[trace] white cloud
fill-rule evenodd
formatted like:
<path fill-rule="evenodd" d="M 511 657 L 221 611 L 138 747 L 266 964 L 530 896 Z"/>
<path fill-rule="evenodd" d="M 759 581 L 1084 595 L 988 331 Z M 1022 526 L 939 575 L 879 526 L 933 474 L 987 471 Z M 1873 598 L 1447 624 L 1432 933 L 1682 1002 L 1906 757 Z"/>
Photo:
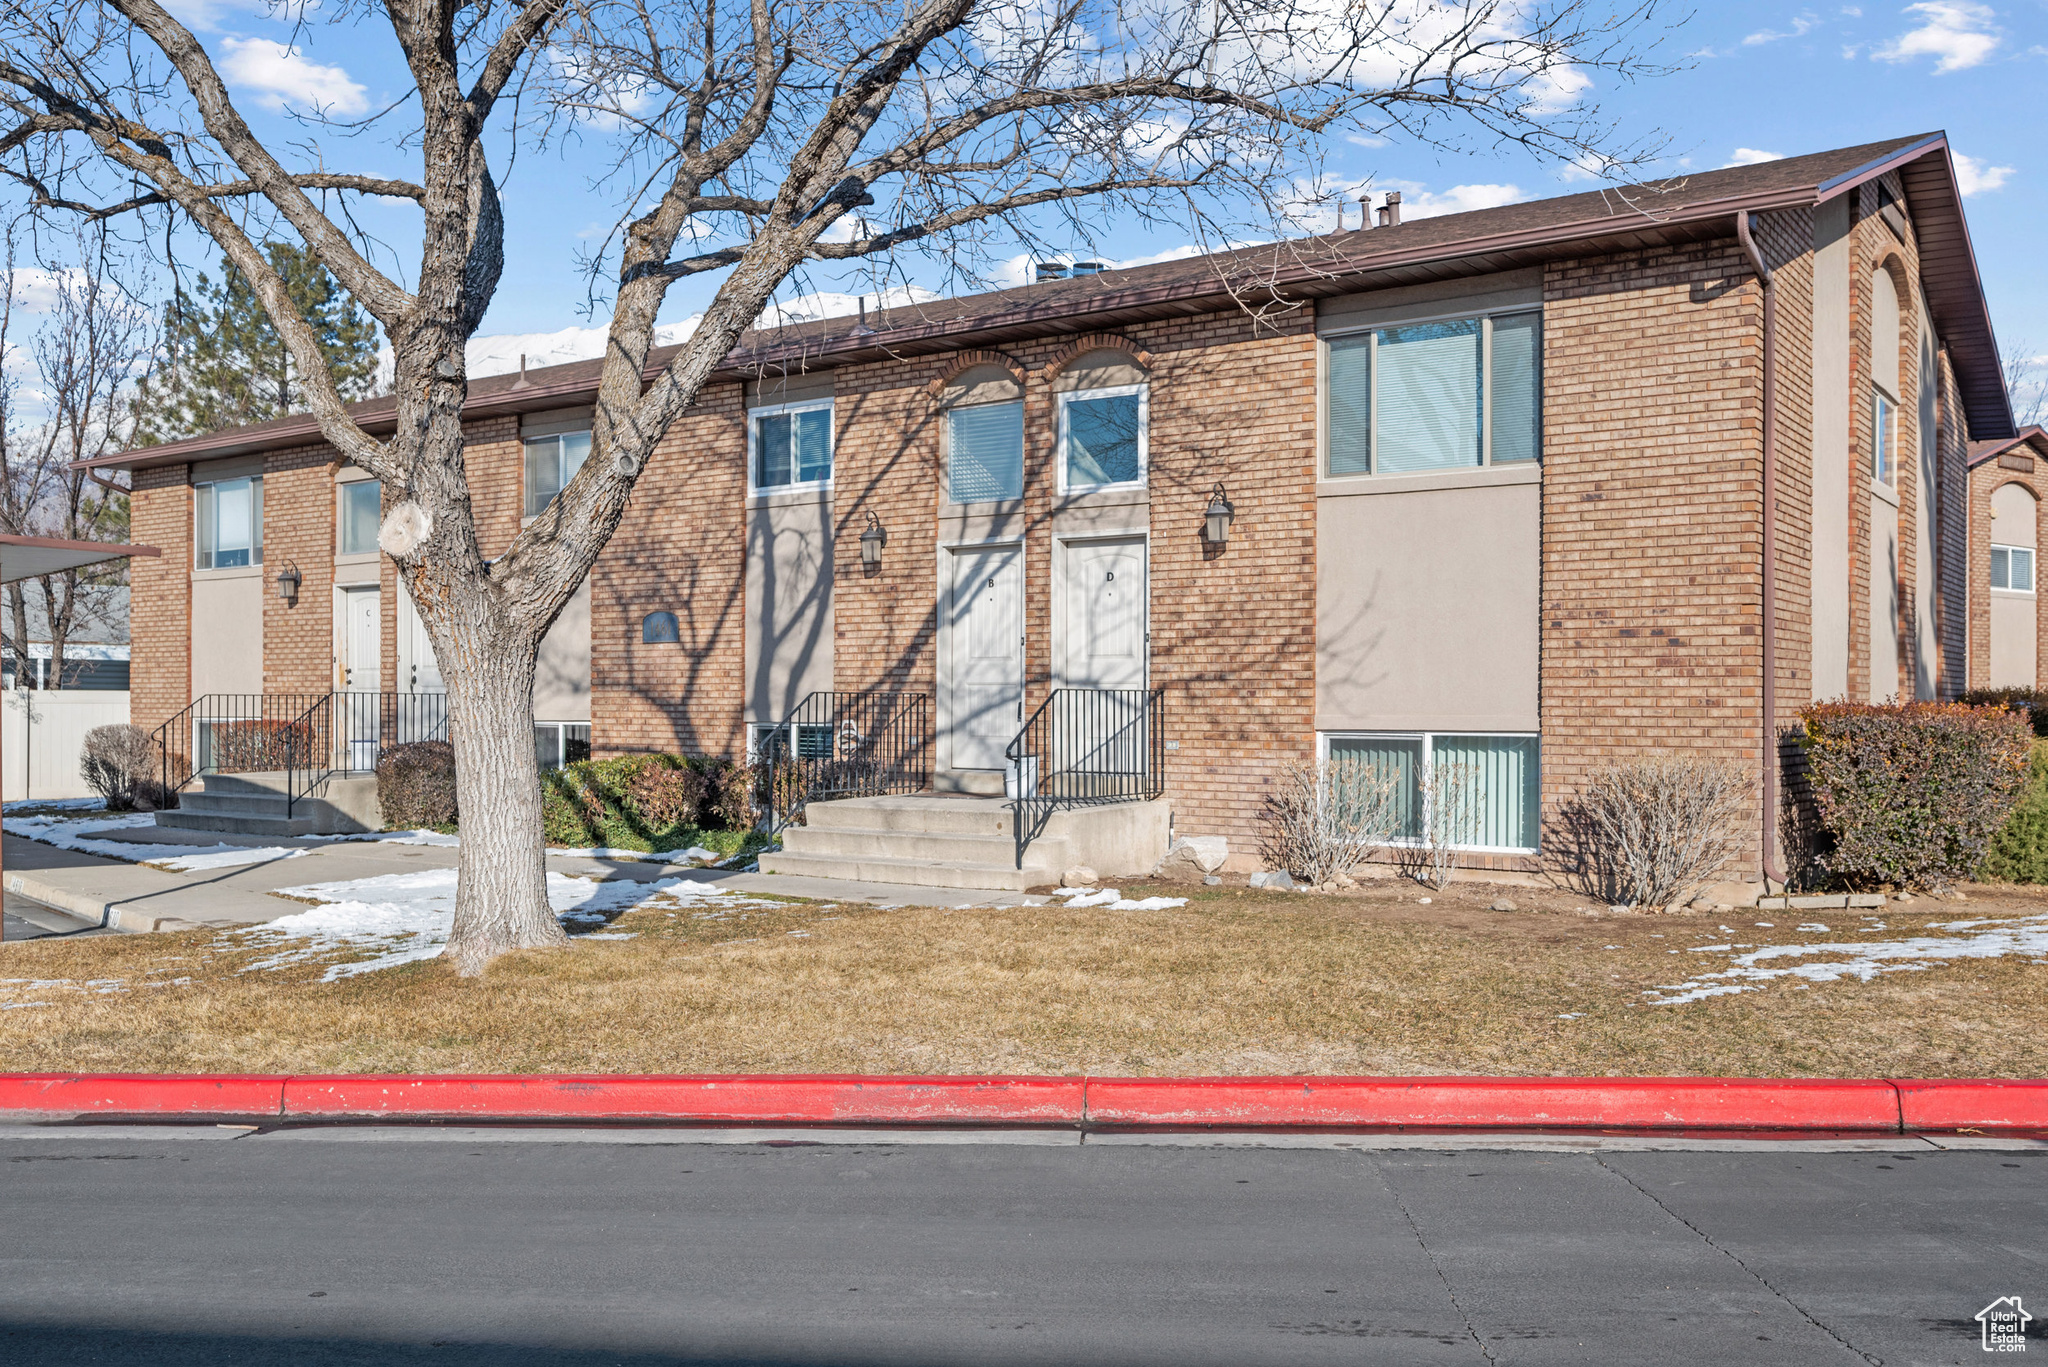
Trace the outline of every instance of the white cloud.
<path fill-rule="evenodd" d="M 1991 7 L 1971 0 L 1924 0 L 1906 7 L 1905 13 L 1919 17 L 1921 24 L 1873 50 L 1872 58 L 1889 62 L 1905 62 L 1921 56 L 1937 57 L 1936 75 L 1961 70 L 1982 63 L 2002 41 Z"/>
<path fill-rule="evenodd" d="M 1614 165 L 1613 160 L 1589 149 L 1578 154 L 1559 173 L 1559 180 L 1568 183 L 1573 183 L 1606 178 Z"/>
<path fill-rule="evenodd" d="M 1750 148 L 1736 148 L 1733 153 L 1731 159 L 1723 163 L 1721 169 L 1727 169 L 1733 167 L 1757 165 L 1783 159 L 1785 154 Z"/>
<path fill-rule="evenodd" d="M 1392 187 L 1403 190 L 1402 217 L 1406 221 L 1493 208 L 1521 201 L 1531 197 L 1516 185 L 1479 183 L 1454 186 L 1442 192 L 1430 192 L 1419 187 L 1396 183 Z"/>
<path fill-rule="evenodd" d="M 1794 18 L 1788 30 L 1761 29 L 1746 36 L 1741 40 L 1744 46 L 1759 46 L 1784 39 L 1801 37 L 1817 28 L 1821 21 L 1809 10 Z"/>
<path fill-rule="evenodd" d="M 2001 188 L 2015 171 L 2012 167 L 1987 165 L 1984 161 L 1958 152 L 1952 152 L 1960 193 L 1965 197 Z"/>
<path fill-rule="evenodd" d="M 343 68 L 310 62 L 299 48 L 267 39 L 228 38 L 222 44 L 226 57 L 221 66 L 230 83 L 257 94 L 260 105 L 275 110 L 284 110 L 288 104 L 307 111 L 346 116 L 367 112 L 366 88 L 352 80 Z"/>
<path fill-rule="evenodd" d="M 55 271 L 29 267 L 17 267 L 12 274 L 11 290 L 14 306 L 21 314 L 47 314 L 57 307 L 60 291 L 68 281 L 75 286 L 84 284 L 84 272 L 76 266 Z"/>

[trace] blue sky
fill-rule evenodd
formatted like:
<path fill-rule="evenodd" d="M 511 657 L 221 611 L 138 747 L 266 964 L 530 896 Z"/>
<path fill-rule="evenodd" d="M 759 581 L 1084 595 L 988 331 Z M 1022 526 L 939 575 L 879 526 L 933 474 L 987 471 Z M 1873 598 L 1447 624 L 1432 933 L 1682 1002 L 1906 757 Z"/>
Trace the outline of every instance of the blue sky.
<path fill-rule="evenodd" d="M 1946 129 L 1965 163 L 1970 226 L 2002 342 L 2026 338 L 2048 353 L 2048 281 L 2037 263 L 2048 207 L 2042 137 L 2030 111 L 2048 62 L 2048 0 L 1925 0 L 1912 4 L 1801 6 L 1778 3 L 1710 3 L 1670 38 L 1664 53 L 1685 69 L 1630 85 L 1599 78 L 1588 94 L 1632 137 L 1661 129 L 1670 150 L 1666 170 L 1707 169 L 1768 154 L 1791 155 L 1936 129 Z M 369 21 L 300 29 L 295 50 L 280 45 L 293 33 L 262 10 L 212 0 L 184 0 L 174 7 L 200 30 L 260 132 L 300 141 L 307 131 L 283 116 L 282 103 L 319 95 L 341 114 L 378 107 L 404 89 L 388 27 Z M 611 214 L 578 159 L 596 150 L 571 146 L 500 166 L 508 225 L 508 269 L 483 333 L 540 333 L 586 323 L 574 253 Z M 1331 172 L 1403 190 L 1410 215 L 1548 196 L 1587 187 L 1568 171 L 1518 153 L 1450 155 L 1417 146 L 1366 147 L 1339 141 L 1328 154 Z M 1185 248 L 1187 234 L 1135 226 L 1110 229 L 1096 244 L 1097 254 L 1124 262 Z M 326 163 L 333 169 L 409 170 L 394 152 L 327 136 Z M 679 322 L 699 310 L 716 283 L 706 279 L 673 289 L 662 321 Z M 403 241 L 406 206 L 367 207 L 363 218 Z"/>

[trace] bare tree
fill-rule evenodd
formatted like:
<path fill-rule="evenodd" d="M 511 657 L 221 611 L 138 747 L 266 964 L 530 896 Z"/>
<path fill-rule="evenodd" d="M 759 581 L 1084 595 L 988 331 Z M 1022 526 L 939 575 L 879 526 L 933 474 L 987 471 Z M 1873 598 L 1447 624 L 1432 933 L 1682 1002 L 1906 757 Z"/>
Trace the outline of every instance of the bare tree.
<path fill-rule="evenodd" d="M 22 412 L 11 381 L 0 396 L 0 526 L 10 533 L 78 540 L 118 539 L 126 532 L 127 494 L 125 487 L 99 483 L 74 464 L 108 452 L 123 438 L 127 389 L 148 358 L 152 331 L 147 315 L 110 269 L 85 269 L 95 234 L 73 239 L 73 258 L 43 272 L 51 304 L 28 349 L 34 358 L 40 413 L 35 421 Z M 61 689 L 73 676 L 67 650 L 73 636 L 91 624 L 107 620 L 115 590 L 126 578 L 124 568 L 73 570 L 6 585 L 6 599 L 18 680 L 34 678 L 29 646 L 37 626 L 48 635 L 51 655 L 42 686 Z M 7 292 L 0 304 L 0 353 L 4 353 L 17 305 L 16 237 L 10 230 L 4 236 Z"/>
<path fill-rule="evenodd" d="M 1048 7 L 1003 0 L 758 0 L 723 8 L 711 0 L 484 0 L 474 5 L 362 0 L 325 11 L 346 22 L 368 12 L 390 24 L 411 90 L 387 115 L 392 143 L 418 162 L 417 181 L 331 170 L 318 144 L 268 145 L 247 125 L 205 45 L 156 0 L 0 0 L 0 92 L 16 123 L 0 134 L 0 167 L 24 187 L 32 210 L 96 219 L 165 210 L 197 226 L 253 284 L 287 343 L 322 433 L 344 458 L 382 479 L 389 505 L 380 540 L 424 618 L 447 683 L 464 831 L 451 956 L 465 974 L 507 948 L 564 943 L 547 903 L 530 704 L 538 645 L 611 536 L 652 449 L 793 270 L 922 250 L 970 262 L 999 229 L 1023 237 L 1061 216 L 1184 213 L 1284 229 L 1286 209 L 1314 190 L 1319 140 L 1347 129 L 1447 144 L 1477 136 L 1574 159 L 1611 140 L 1593 107 L 1576 99 L 1590 69 L 1630 76 L 1644 69 L 1658 0 L 1458 0 L 1423 5 L 1412 0 L 1058 0 Z M 464 349 L 500 282 L 506 230 L 485 137 L 528 150 L 568 136 L 603 148 L 598 186 L 620 206 L 615 241 L 589 263 L 611 314 L 588 461 L 546 513 L 488 562 L 477 540 L 463 458 Z M 307 247 L 381 325 L 394 350 L 395 432 L 373 438 L 352 419 L 260 246 L 257 221 Z M 417 259 L 408 284 L 381 269 L 344 208 L 359 193 L 417 204 Z M 652 375 L 647 368 L 657 312 L 673 283 L 715 271 L 723 277 L 694 334 Z"/>
<path fill-rule="evenodd" d="M 2038 352 L 2032 340 L 2022 338 L 2008 342 L 2003 349 L 2002 366 L 2006 387 L 2012 403 L 2016 425 L 2023 428 L 2048 422 L 2048 356 Z"/>

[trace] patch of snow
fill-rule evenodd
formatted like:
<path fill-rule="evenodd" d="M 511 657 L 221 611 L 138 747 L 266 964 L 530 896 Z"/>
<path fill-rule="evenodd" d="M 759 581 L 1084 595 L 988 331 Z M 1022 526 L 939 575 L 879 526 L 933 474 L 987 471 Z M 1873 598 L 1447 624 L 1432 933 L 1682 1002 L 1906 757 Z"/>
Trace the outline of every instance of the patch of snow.
<path fill-rule="evenodd" d="M 1802 923 L 1796 929 L 1802 933 L 1830 933 L 1830 929 L 1826 924 L 1817 923 Z"/>
<path fill-rule="evenodd" d="M 347 951 L 367 954 L 358 961 L 328 965 L 320 981 L 329 982 L 440 955 L 452 925 L 458 870 L 433 869 L 282 889 L 283 895 L 318 901 L 311 910 L 231 933 L 222 948 L 257 946 L 275 951 L 242 971 L 277 969 Z M 550 906 L 567 922 L 595 921 L 660 900 L 689 906 L 706 904 L 749 905 L 760 902 L 712 885 L 675 879 L 646 882 L 577 878 L 550 871 L 546 876 Z"/>
<path fill-rule="evenodd" d="M 582 940 L 628 940 L 639 937 L 637 932 L 589 932 L 576 937 Z"/>
<path fill-rule="evenodd" d="M 549 847 L 547 853 L 551 856 L 667 863 L 679 863 L 689 859 L 704 864 L 716 863 L 727 857 L 698 845 L 686 849 L 651 852 L 607 847 L 567 848 Z"/>
<path fill-rule="evenodd" d="M 2025 917 L 1954 923 L 1929 928 L 1976 932 L 1946 936 L 1917 936 L 1888 942 L 1816 943 L 1765 946 L 1737 956 L 1724 971 L 1698 975 L 1681 983 L 1660 986 L 1645 993 L 1651 1005 L 1680 1004 L 1719 995 L 1755 990 L 1780 978 L 1797 978 L 1809 983 L 1834 982 L 1849 977 L 1865 983 L 1884 973 L 1924 970 L 1950 960 L 2048 955 L 2048 914 Z M 1747 946 L 1697 946 L 1695 953 L 1707 950 L 1729 951 Z M 1770 967 L 1775 961 L 1791 961 L 1787 967 Z"/>
<path fill-rule="evenodd" d="M 1774 923 L 1766 922 L 1758 922 L 1754 925 L 1759 928 L 1774 928 Z"/>
<path fill-rule="evenodd" d="M 28 810 L 47 811 L 51 810 L 82 811 L 104 810 L 104 800 L 96 797 L 51 800 L 47 799 L 24 799 L 5 802 L 0 808 L 7 812 Z"/>
<path fill-rule="evenodd" d="M 1100 907 L 1107 910 L 1124 911 L 1147 911 L 1167 909 L 1184 905 L 1188 899 L 1159 897 L 1140 899 L 1124 898 L 1118 888 L 1103 888 L 1096 890 L 1061 887 L 1052 895 L 1067 897 L 1066 906 L 1070 908 Z"/>
<path fill-rule="evenodd" d="M 1140 900 L 1120 899 L 1107 905 L 1106 909 L 1124 911 L 1146 911 L 1168 909 L 1186 904 L 1187 898 L 1154 897 Z"/>
<path fill-rule="evenodd" d="M 1070 908 L 1082 908 L 1107 905 L 1122 900 L 1120 890 L 1113 888 L 1104 888 L 1093 892 L 1086 892 L 1070 898 L 1066 904 Z"/>
<path fill-rule="evenodd" d="M 17 1009 L 48 1006 L 52 1003 L 36 1001 L 30 1002 L 0 1003 L 0 1010 Z"/>
<path fill-rule="evenodd" d="M 1562 1013 L 1557 1018 L 1561 1020 L 1572 1020 L 1581 1018 L 1584 1013 Z"/>
<path fill-rule="evenodd" d="M 424 829 L 301 837 L 325 843 L 356 842 L 374 842 L 450 848 L 460 847 L 459 836 Z"/>
<path fill-rule="evenodd" d="M 4 818 L 0 823 L 5 832 L 59 848 L 163 868 L 177 873 L 264 863 L 302 856 L 305 850 L 276 847 L 247 847 L 224 844 L 198 847 L 133 842 L 96 838 L 105 833 L 155 826 L 152 814 L 134 813 L 95 820 L 43 815 Z"/>

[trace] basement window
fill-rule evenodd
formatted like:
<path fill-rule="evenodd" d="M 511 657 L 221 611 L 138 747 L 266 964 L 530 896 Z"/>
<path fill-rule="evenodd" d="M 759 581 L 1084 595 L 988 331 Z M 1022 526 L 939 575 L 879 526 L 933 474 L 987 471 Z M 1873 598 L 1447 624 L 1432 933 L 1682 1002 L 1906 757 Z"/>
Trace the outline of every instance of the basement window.
<path fill-rule="evenodd" d="M 197 504 L 196 568 L 203 570 L 237 568 L 262 564 L 263 480 L 260 476 L 208 482 L 196 484 Z"/>
<path fill-rule="evenodd" d="M 536 722 L 534 729 L 537 760 L 542 771 L 558 769 L 568 764 L 590 759 L 591 753 L 589 723 L 551 722 Z"/>
<path fill-rule="evenodd" d="M 1475 852 L 1530 853 L 1537 851 L 1540 804 L 1539 737 L 1530 734 L 1410 733 L 1325 734 L 1322 749 L 1332 769 L 1354 764 L 1394 781 L 1395 833 L 1389 845 L 1415 845 L 1424 841 L 1433 804 L 1448 803 L 1444 815 L 1454 847 Z"/>

